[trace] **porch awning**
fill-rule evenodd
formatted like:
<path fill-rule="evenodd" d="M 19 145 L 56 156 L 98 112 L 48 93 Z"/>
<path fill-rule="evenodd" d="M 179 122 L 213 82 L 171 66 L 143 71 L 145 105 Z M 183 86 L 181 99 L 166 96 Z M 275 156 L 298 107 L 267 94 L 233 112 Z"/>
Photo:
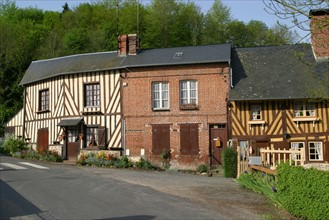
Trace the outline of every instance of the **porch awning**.
<path fill-rule="evenodd" d="M 83 118 L 64 118 L 66 119 L 62 119 L 57 125 L 58 126 L 64 127 L 69 126 L 76 126 L 80 123 L 82 122 Z"/>

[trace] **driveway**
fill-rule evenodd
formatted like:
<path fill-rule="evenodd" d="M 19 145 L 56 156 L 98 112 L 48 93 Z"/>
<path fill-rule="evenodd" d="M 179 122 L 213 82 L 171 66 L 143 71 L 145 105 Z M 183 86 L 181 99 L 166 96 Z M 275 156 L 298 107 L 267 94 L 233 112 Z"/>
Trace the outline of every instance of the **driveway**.
<path fill-rule="evenodd" d="M 176 196 L 182 197 L 189 200 L 194 203 L 206 208 L 211 211 L 215 211 L 226 217 L 225 219 L 296 219 L 285 211 L 278 208 L 272 204 L 262 195 L 253 192 L 238 185 L 235 179 L 221 177 L 217 176 L 209 177 L 205 175 L 200 175 L 188 174 L 175 171 L 145 171 L 122 169 L 111 169 L 91 167 L 79 167 L 87 172 L 92 172 L 105 178 L 115 179 L 121 181 L 140 186 L 147 187 L 160 192 Z"/>

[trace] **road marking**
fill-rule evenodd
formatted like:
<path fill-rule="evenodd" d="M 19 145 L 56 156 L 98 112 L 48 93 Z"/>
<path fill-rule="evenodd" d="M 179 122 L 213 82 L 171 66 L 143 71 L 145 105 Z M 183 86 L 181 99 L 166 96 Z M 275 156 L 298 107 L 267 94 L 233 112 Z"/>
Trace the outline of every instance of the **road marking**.
<path fill-rule="evenodd" d="M 29 166 L 40 169 L 48 169 L 50 168 L 46 167 L 35 164 L 27 162 L 18 162 L 21 164 Z"/>
<path fill-rule="evenodd" d="M 22 170 L 23 169 L 27 169 L 27 168 L 13 164 L 9 163 L 0 163 L 0 165 L 2 165 L 13 169 Z"/>

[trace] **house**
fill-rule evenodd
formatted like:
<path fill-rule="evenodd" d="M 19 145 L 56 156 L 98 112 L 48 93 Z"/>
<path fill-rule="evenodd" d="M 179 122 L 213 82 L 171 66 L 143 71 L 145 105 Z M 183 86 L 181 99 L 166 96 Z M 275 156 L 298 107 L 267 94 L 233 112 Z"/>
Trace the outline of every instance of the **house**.
<path fill-rule="evenodd" d="M 135 56 L 128 56 L 125 61 L 126 68 L 122 69 L 122 76 L 123 113 L 125 132 L 125 154 L 133 158 L 147 157 L 154 163 L 161 163 L 163 157 L 169 157 L 171 167 L 178 168 L 195 168 L 201 164 L 216 166 L 221 164 L 221 148 L 226 147 L 228 139 L 227 103 L 230 80 L 230 73 L 231 45 L 227 44 L 213 45 L 155 49 L 142 50 Z"/>
<path fill-rule="evenodd" d="M 123 59 L 122 57 L 118 57 L 116 52 L 106 52 L 67 56 L 51 59 L 34 61 L 30 65 L 20 83 L 24 88 L 24 107 L 12 120 L 7 123 L 6 130 L 21 136 L 34 148 L 57 150 L 65 158 L 76 157 L 81 149 L 103 149 L 107 148 L 114 151 L 122 149 L 122 139 L 121 132 L 122 128 L 121 91 L 121 84 L 119 66 Z"/>
<path fill-rule="evenodd" d="M 329 31 L 323 38 L 324 30 L 313 29 L 312 45 L 294 45 L 242 48 L 235 48 L 232 52 L 232 63 L 233 81 L 229 96 L 231 128 L 230 133 L 234 145 L 244 148 L 250 147 L 250 153 L 254 156 L 259 156 L 259 149 L 267 147 L 271 149 L 305 149 L 305 163 L 329 163 L 329 157 L 329 80 L 329 62 L 328 58 L 329 50 Z M 324 15 L 329 15 L 327 10 L 310 11 L 312 28 Z M 320 33 L 320 38 L 315 34 Z"/>
<path fill-rule="evenodd" d="M 66 159 L 75 158 L 82 151 L 105 149 L 112 153 L 130 156 L 132 158 L 146 157 L 158 163 L 162 153 L 170 154 L 171 165 L 175 167 L 195 167 L 200 164 L 207 164 L 210 160 L 214 166 L 221 163 L 220 155 L 221 147 L 225 147 L 228 139 L 227 130 L 227 103 L 230 78 L 230 54 L 231 48 L 230 44 L 158 49 L 139 50 L 139 38 L 135 35 L 123 35 L 118 38 L 119 51 L 75 55 L 32 62 L 21 81 L 24 91 L 24 107 L 6 126 L 7 131 L 23 137 L 34 148 L 58 150 Z"/>

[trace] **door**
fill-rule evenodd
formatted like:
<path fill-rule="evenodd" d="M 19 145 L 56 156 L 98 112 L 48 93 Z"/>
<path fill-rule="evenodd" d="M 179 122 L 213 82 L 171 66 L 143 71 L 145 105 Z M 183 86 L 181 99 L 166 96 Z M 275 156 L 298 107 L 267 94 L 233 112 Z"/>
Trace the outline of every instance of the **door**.
<path fill-rule="evenodd" d="M 257 141 L 253 144 L 255 145 L 250 146 L 252 147 L 252 151 L 250 155 L 251 156 L 261 156 L 260 154 L 260 150 L 261 148 L 265 148 L 269 147 L 269 142 L 267 141 Z"/>
<path fill-rule="evenodd" d="M 221 153 L 222 155 L 222 149 L 226 147 L 227 147 L 227 143 L 228 139 L 227 130 L 226 124 L 221 124 L 217 125 L 212 125 L 210 128 L 210 165 L 213 166 L 217 166 L 222 164 Z"/>
<path fill-rule="evenodd" d="M 71 126 L 66 128 L 67 130 L 67 156 L 70 157 L 75 157 L 79 154 L 80 150 L 79 134 L 77 126 Z"/>
<path fill-rule="evenodd" d="M 43 129 L 38 129 L 37 138 L 37 147 L 38 151 L 44 151 L 48 150 L 48 139 L 49 137 L 48 128 L 41 128 Z"/>

